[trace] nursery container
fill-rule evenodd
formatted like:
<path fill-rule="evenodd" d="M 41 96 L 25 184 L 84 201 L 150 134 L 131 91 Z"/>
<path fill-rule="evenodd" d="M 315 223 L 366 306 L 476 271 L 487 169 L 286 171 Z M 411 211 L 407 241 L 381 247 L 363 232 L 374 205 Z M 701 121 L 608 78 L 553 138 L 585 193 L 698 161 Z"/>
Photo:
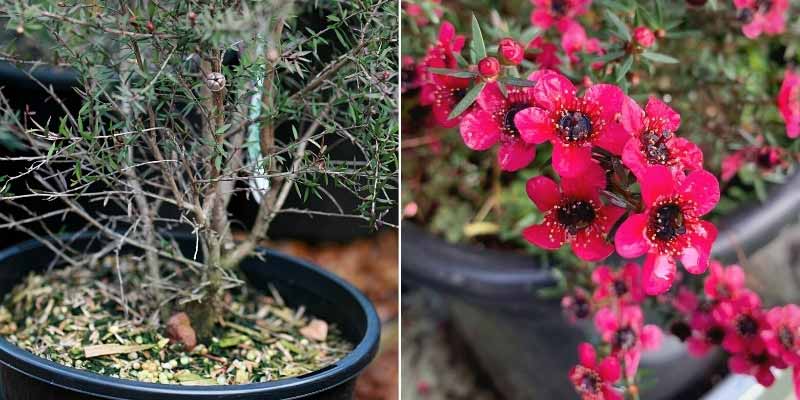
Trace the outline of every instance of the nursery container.
<path fill-rule="evenodd" d="M 270 382 L 241 385 L 191 387 L 187 386 L 154 384 L 118 379 L 64 366 L 33 355 L 13 345 L 4 339 L 0 339 L 0 395 L 3 400 L 93 400 L 97 399 L 136 400 L 168 399 L 173 400 L 205 399 L 268 400 L 278 399 L 343 400 L 352 399 L 355 382 L 358 376 L 374 357 L 378 348 L 380 332 L 380 323 L 372 304 L 356 289 L 331 273 L 309 263 L 266 249 L 256 250 L 264 258 L 249 257 L 242 262 L 241 268 L 250 284 L 266 292 L 269 284 L 275 285 L 290 306 L 304 305 L 309 314 L 322 318 L 340 327 L 345 337 L 354 344 L 354 349 L 346 356 L 333 365 L 305 375 Z M 0 295 L 5 295 L 31 271 L 44 271 L 54 258 L 54 253 L 39 243 L 30 241 L 12 247 L 0 252 Z M 74 238 L 73 244 L 78 248 L 85 248 L 87 252 L 100 249 L 104 243 L 85 235 Z M 195 245 L 194 237 L 175 237 L 184 252 L 192 253 Z M 136 252 L 131 247 L 124 247 L 123 252 Z"/>
<path fill-rule="evenodd" d="M 550 287 L 555 283 L 548 266 L 538 264 L 535 258 L 522 254 L 449 243 L 408 222 L 404 222 L 402 234 L 402 265 L 404 279 L 442 294 L 448 304 L 452 320 L 500 392 L 509 399 L 568 399 L 577 397 L 568 378 L 568 370 L 577 363 L 576 347 L 591 330 L 590 321 L 577 327 L 566 320 L 561 310 L 559 299 L 544 299 L 537 293 L 539 289 Z M 749 254 L 771 241 L 786 224 L 796 220 L 800 211 L 800 173 L 794 173 L 784 184 L 773 188 L 766 202 L 741 209 L 726 217 L 719 225 L 719 235 L 713 250 L 715 258 L 728 261 L 736 260 L 736 253 Z M 711 376 L 720 369 L 720 353 L 700 359 L 689 357 L 684 345 L 668 334 L 660 351 L 643 353 L 642 368 L 650 373 L 642 387 L 642 398 L 650 400 L 684 399 L 697 398 L 708 387 Z"/>

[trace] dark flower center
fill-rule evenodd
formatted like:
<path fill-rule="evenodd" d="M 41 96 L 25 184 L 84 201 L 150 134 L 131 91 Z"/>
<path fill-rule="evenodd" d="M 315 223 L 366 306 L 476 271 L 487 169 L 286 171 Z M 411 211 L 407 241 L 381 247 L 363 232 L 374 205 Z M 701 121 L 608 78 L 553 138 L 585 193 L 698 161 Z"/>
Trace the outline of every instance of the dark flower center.
<path fill-rule="evenodd" d="M 579 111 L 567 111 L 562 115 L 557 124 L 557 128 L 560 138 L 565 142 L 569 143 L 582 142 L 590 138 L 592 133 L 592 124 L 589 118 Z"/>
<path fill-rule="evenodd" d="M 784 326 L 779 330 L 779 335 L 780 343 L 785 347 L 790 349 L 794 347 L 794 335 L 788 327 Z"/>
<path fill-rule="evenodd" d="M 580 384 L 579 390 L 585 393 L 594 393 L 598 392 L 600 380 L 596 373 L 587 371 L 580 379 Z"/>
<path fill-rule="evenodd" d="M 628 287 L 625 282 L 619 279 L 613 282 L 613 287 L 614 291 L 617 296 L 621 296 L 627 293 L 628 291 Z"/>
<path fill-rule="evenodd" d="M 578 319 L 583 319 L 587 318 L 590 314 L 590 304 L 585 298 L 581 297 L 577 297 L 574 304 L 573 308 L 574 316 Z"/>
<path fill-rule="evenodd" d="M 690 326 L 686 322 L 682 321 L 674 322 L 670 327 L 670 332 L 675 336 L 682 342 L 691 336 L 692 331 Z"/>
<path fill-rule="evenodd" d="M 747 337 L 755 335 L 758 331 L 758 323 L 752 316 L 748 315 L 743 315 L 737 322 L 736 327 L 739 334 L 743 336 Z"/>
<path fill-rule="evenodd" d="M 514 118 L 516 114 L 525 109 L 531 107 L 527 104 L 523 103 L 511 103 L 508 107 L 503 117 L 503 126 L 506 132 L 514 136 L 519 136 L 519 131 L 516 126 L 514 122 Z"/>
<path fill-rule="evenodd" d="M 451 89 L 451 93 L 452 97 L 456 100 L 456 104 L 462 100 L 466 95 L 467 93 L 467 89 L 465 88 L 453 88 L 455 89 Z"/>
<path fill-rule="evenodd" d="M 613 340 L 613 344 L 615 349 L 627 350 L 633 347 L 636 343 L 636 335 L 634 331 L 629 327 L 625 327 L 616 331 Z"/>
<path fill-rule="evenodd" d="M 706 332 L 706 338 L 711 344 L 718 345 L 722 343 L 724 339 L 725 332 L 723 328 L 719 326 L 715 326 L 711 328 Z"/>
<path fill-rule="evenodd" d="M 738 11 L 736 19 L 743 24 L 749 24 L 747 23 L 753 22 L 752 21 L 754 17 L 754 11 L 749 8 L 743 8 Z"/>
<path fill-rule="evenodd" d="M 670 160 L 670 152 L 668 146 L 668 142 L 672 136 L 671 132 L 667 131 L 658 132 L 652 131 L 648 131 L 643 134 L 641 139 L 642 151 L 650 164 L 654 164 L 667 165 Z"/>
<path fill-rule="evenodd" d="M 554 15 L 562 17 L 567 13 L 569 5 L 567 0 L 551 0 L 551 11 Z"/>
<path fill-rule="evenodd" d="M 667 203 L 656 208 L 655 213 L 652 218 L 651 224 L 653 229 L 653 233 L 656 239 L 662 241 L 669 241 L 680 235 L 686 233 L 686 228 L 684 225 L 684 219 L 683 212 L 678 204 L 672 203 Z"/>
<path fill-rule="evenodd" d="M 759 354 L 750 354 L 748 358 L 750 362 L 757 365 L 761 365 L 768 364 L 769 360 L 767 353 L 763 352 Z"/>
<path fill-rule="evenodd" d="M 559 223 L 565 227 L 570 234 L 575 235 L 578 231 L 591 225 L 594 221 L 596 217 L 595 210 L 591 203 L 581 200 L 576 200 L 558 208 L 556 212 L 556 216 Z"/>

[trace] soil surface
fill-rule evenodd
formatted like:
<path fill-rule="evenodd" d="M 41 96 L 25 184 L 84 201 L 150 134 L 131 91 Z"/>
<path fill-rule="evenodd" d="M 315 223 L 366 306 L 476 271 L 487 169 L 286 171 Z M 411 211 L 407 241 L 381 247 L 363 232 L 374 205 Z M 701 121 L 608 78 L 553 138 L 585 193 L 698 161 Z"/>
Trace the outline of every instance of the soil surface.
<path fill-rule="evenodd" d="M 380 350 L 376 358 L 359 379 L 356 386 L 356 399 L 361 400 L 396 400 L 398 396 L 398 276 L 398 236 L 395 231 L 384 231 L 371 238 L 362 239 L 346 244 L 331 244 L 311 245 L 296 241 L 284 241 L 266 244 L 273 248 L 311 261 L 335 273 L 356 286 L 367 295 L 375 305 L 382 322 L 382 334 Z"/>

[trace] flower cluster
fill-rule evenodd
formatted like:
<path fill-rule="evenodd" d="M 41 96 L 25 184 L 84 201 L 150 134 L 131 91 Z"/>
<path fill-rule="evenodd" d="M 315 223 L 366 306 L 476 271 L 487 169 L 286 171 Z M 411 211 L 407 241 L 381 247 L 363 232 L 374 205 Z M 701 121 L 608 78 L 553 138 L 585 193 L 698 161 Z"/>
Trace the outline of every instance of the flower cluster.
<path fill-rule="evenodd" d="M 597 349 L 588 343 L 582 344 L 579 348 L 580 364 L 574 367 L 570 373 L 570 377 L 576 389 L 584 399 L 622 399 L 621 394 L 608 386 L 623 377 L 629 382 L 634 382 L 642 353 L 659 347 L 662 337 L 662 332 L 657 326 L 644 323 L 642 304 L 646 297 L 643 290 L 640 265 L 629 263 L 622 268 L 616 271 L 609 266 L 602 265 L 593 270 L 592 277 L 593 293 L 589 296 L 584 295 L 584 289 L 577 289 L 575 295 L 566 297 L 562 303 L 573 319 L 585 319 L 592 318 L 602 340 Z M 611 365 L 615 368 L 595 368 L 592 362 L 598 349 L 607 355 L 600 365 Z M 609 369 L 617 372 L 613 374 L 607 373 Z M 582 304 L 581 308 L 574 308 L 578 304 Z"/>
<path fill-rule="evenodd" d="M 568 248 L 586 274 L 565 283 L 571 293 L 562 298 L 562 307 L 570 320 L 592 319 L 602 341 L 593 345 L 584 342 L 578 349 L 580 362 L 568 375 L 583 399 L 623 399 L 622 386 L 630 393 L 636 392 L 636 375 L 642 353 L 659 346 L 662 334 L 658 326 L 646 324 L 642 307 L 649 298 L 669 299 L 680 317 L 670 325 L 670 332 L 684 341 L 692 354 L 700 355 L 717 345 L 731 354 L 731 371 L 754 375 L 764 386 L 773 383 L 771 368 L 795 367 L 800 361 L 794 335 L 800 335 L 800 308 L 793 306 L 764 310 L 757 295 L 744 287 L 744 273 L 738 266 L 726 267 L 710 260 L 718 229 L 706 217 L 720 203 L 720 182 L 706 167 L 716 156 L 706 161 L 701 146 L 708 148 L 701 138 L 681 136 L 681 115 L 672 108 L 684 100 L 663 96 L 628 96 L 640 79 L 632 64 L 654 68 L 656 63 L 678 63 L 678 59 L 656 52 L 668 38 L 669 23 L 656 22 L 645 12 L 619 17 L 607 9 L 604 18 L 606 34 L 593 36 L 598 23 L 583 26 L 578 18 L 590 12 L 591 0 L 531 0 L 534 7 L 529 19 L 539 35 L 532 38 L 499 37 L 485 45 L 477 19 L 473 18 L 471 39 L 457 34 L 452 23 L 441 24 L 437 41 L 414 67 L 414 84 L 420 88 L 420 104 L 431 106 L 433 118 L 440 127 L 457 129 L 466 148 L 496 155 L 497 170 L 524 174 L 526 194 L 540 213 L 520 232 L 526 241 L 549 252 Z M 720 178 L 726 184 L 754 166 L 763 174 L 789 168 L 791 154 L 780 146 L 766 145 L 762 135 L 747 136 L 751 143 L 722 158 Z M 746 38 L 781 34 L 786 28 L 789 0 L 733 0 L 729 3 Z M 777 105 L 789 138 L 800 136 L 800 75 L 789 67 L 777 97 Z M 679 276 L 678 264 L 691 275 L 700 275 L 712 268 L 701 296 L 682 286 L 672 289 Z M 621 269 L 599 264 L 615 253 L 628 261 Z M 510 34 L 506 26 L 495 24 L 501 35 Z M 471 61 L 463 57 L 468 43 Z"/>
<path fill-rule="evenodd" d="M 739 265 L 724 266 L 717 262 L 712 262 L 710 274 L 705 279 L 703 292 L 699 295 L 683 288 L 673 301 L 674 308 L 678 311 L 679 319 L 673 323 L 671 331 L 680 339 L 686 342 L 690 354 L 700 357 L 713 348 L 720 347 L 730 355 L 728 362 L 730 370 L 736 373 L 752 375 L 764 386 L 771 386 L 775 380 L 772 369 L 800 368 L 800 307 L 792 304 L 764 310 L 759 295 L 745 287 L 745 273 Z M 798 385 L 798 375 L 794 374 L 796 389 Z"/>

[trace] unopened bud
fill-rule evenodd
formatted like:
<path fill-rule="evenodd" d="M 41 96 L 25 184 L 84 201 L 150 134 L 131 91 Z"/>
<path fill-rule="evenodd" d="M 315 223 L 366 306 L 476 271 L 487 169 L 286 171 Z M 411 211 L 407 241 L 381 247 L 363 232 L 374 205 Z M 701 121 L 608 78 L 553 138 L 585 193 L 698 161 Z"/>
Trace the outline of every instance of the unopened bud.
<path fill-rule="evenodd" d="M 267 52 L 267 59 L 272 63 L 274 63 L 278 61 L 280 57 L 280 55 L 276 49 L 274 48 L 270 48 Z"/>
<path fill-rule="evenodd" d="M 220 91 L 224 88 L 226 84 L 226 80 L 225 76 L 221 73 L 217 72 L 213 72 L 206 76 L 206 85 L 212 92 L 216 92 Z"/>
<path fill-rule="evenodd" d="M 156 29 L 154 24 L 152 21 L 148 21 L 146 25 L 147 30 L 151 33 L 153 33 L 155 30 Z"/>

